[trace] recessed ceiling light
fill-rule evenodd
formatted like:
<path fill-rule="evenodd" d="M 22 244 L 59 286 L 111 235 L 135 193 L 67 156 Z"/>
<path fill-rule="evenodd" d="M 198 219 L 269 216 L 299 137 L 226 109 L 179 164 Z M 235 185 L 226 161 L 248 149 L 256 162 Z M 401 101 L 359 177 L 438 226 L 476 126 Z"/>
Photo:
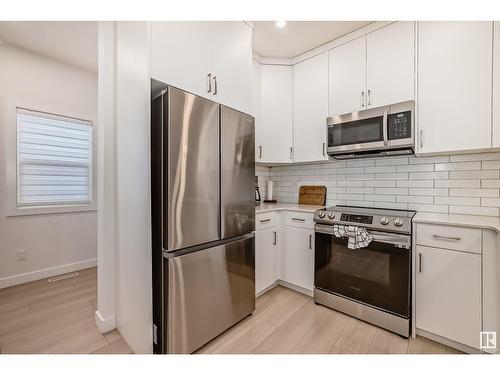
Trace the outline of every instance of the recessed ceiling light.
<path fill-rule="evenodd" d="M 285 27 L 286 25 L 286 21 L 276 21 L 275 24 L 276 27 L 281 28 Z"/>

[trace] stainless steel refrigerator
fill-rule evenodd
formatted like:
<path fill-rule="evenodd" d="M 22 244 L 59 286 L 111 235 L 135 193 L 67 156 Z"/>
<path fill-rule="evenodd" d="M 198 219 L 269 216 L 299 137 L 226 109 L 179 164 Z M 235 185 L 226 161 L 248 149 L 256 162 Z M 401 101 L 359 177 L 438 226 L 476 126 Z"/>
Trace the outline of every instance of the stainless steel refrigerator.
<path fill-rule="evenodd" d="M 151 135 L 152 230 L 153 266 L 153 345 L 155 353 L 192 353 L 224 331 L 251 313 L 255 307 L 255 259 L 254 240 L 255 214 L 254 181 L 255 172 L 254 143 L 254 118 L 245 114 L 203 98 L 152 80 Z"/>

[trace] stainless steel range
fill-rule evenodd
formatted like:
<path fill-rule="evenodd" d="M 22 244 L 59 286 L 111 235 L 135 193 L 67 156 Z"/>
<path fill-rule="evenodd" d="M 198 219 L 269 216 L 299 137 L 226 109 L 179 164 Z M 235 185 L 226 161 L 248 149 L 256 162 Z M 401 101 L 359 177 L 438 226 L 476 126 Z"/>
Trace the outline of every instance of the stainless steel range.
<path fill-rule="evenodd" d="M 314 216 L 315 226 L 315 255 L 314 298 L 316 302 L 379 326 L 405 337 L 410 336 L 411 306 L 411 287 L 412 219 L 416 212 L 412 211 L 345 206 L 335 206 L 316 211 Z"/>

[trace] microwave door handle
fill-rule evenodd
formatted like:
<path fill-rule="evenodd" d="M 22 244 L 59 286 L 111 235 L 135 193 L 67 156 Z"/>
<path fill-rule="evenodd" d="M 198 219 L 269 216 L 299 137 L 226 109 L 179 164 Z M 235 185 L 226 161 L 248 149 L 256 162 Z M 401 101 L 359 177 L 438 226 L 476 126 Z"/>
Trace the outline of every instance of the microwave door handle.
<path fill-rule="evenodd" d="M 388 128 L 388 114 L 387 110 L 384 110 L 383 119 L 383 136 L 384 146 L 387 146 L 388 144 L 388 132 L 387 134 Z"/>

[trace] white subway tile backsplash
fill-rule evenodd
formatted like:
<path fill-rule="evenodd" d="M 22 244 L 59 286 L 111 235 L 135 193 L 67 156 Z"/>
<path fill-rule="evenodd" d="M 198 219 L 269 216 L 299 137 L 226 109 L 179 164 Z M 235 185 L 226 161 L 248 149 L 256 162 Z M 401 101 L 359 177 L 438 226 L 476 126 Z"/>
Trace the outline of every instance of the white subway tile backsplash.
<path fill-rule="evenodd" d="M 409 164 L 426 164 L 445 163 L 450 161 L 449 156 L 438 156 L 434 157 L 413 157 L 409 158 Z"/>
<path fill-rule="evenodd" d="M 405 156 L 401 157 L 338 161 L 327 161 L 319 163 L 303 165 L 291 165 L 267 168 L 258 166 L 256 170 L 263 198 L 268 180 L 274 181 L 275 198 L 282 202 L 297 203 L 299 187 L 303 185 L 323 185 L 327 187 L 327 205 L 344 204 L 362 206 L 409 209 L 421 211 L 444 213 L 463 213 L 498 216 L 500 209 L 500 153 L 485 153 L 481 154 L 426 157 Z"/>
<path fill-rule="evenodd" d="M 436 180 L 435 183 L 435 187 L 438 188 L 468 188 L 472 189 L 476 188 L 480 188 L 480 180 Z"/>
<path fill-rule="evenodd" d="M 397 172 L 425 172 L 434 171 L 434 165 L 432 164 L 417 164 L 413 165 L 398 165 L 397 168 Z"/>
<path fill-rule="evenodd" d="M 500 160 L 495 160 L 493 161 L 483 161 L 482 164 L 482 168 L 483 170 L 498 169 L 496 170 L 500 169 Z"/>
<path fill-rule="evenodd" d="M 434 197 L 434 203 L 437 204 L 455 205 L 472 206 L 480 206 L 480 198 L 476 197 Z"/>
<path fill-rule="evenodd" d="M 407 203 L 429 204 L 433 204 L 434 197 L 430 196 L 411 196 L 405 195 L 407 196 L 402 195 L 404 196 L 396 196 L 396 202 Z"/>
<path fill-rule="evenodd" d="M 364 186 L 367 187 L 396 187 L 396 181 L 386 180 L 367 180 L 369 181 L 364 181 Z"/>
<path fill-rule="evenodd" d="M 450 172 L 450 179 L 499 179 L 499 171 L 497 170 L 484 170 L 482 171 L 460 171 Z"/>
<path fill-rule="evenodd" d="M 426 188 L 430 188 L 434 187 L 434 180 L 399 180 L 401 181 L 397 181 L 397 187 L 413 187 Z"/>
<path fill-rule="evenodd" d="M 410 188 L 409 191 L 409 195 L 422 196 L 448 196 L 448 189 L 442 188 Z"/>
<path fill-rule="evenodd" d="M 481 168 L 481 162 L 461 162 L 459 163 L 439 163 L 434 165 L 436 171 L 444 171 L 471 170 L 480 170 Z"/>
<path fill-rule="evenodd" d="M 500 180 L 481 180 L 481 187 L 484 188 L 500 188 Z"/>
<path fill-rule="evenodd" d="M 375 188 L 375 194 L 380 194 L 399 195 L 408 195 L 408 188 Z"/>
<path fill-rule="evenodd" d="M 412 180 L 429 180 L 448 179 L 449 177 L 449 172 L 415 172 L 409 174 L 409 179 Z"/>
<path fill-rule="evenodd" d="M 473 197 L 499 197 L 499 189 L 458 189 L 452 188 L 454 189 L 450 189 L 450 196 Z"/>

